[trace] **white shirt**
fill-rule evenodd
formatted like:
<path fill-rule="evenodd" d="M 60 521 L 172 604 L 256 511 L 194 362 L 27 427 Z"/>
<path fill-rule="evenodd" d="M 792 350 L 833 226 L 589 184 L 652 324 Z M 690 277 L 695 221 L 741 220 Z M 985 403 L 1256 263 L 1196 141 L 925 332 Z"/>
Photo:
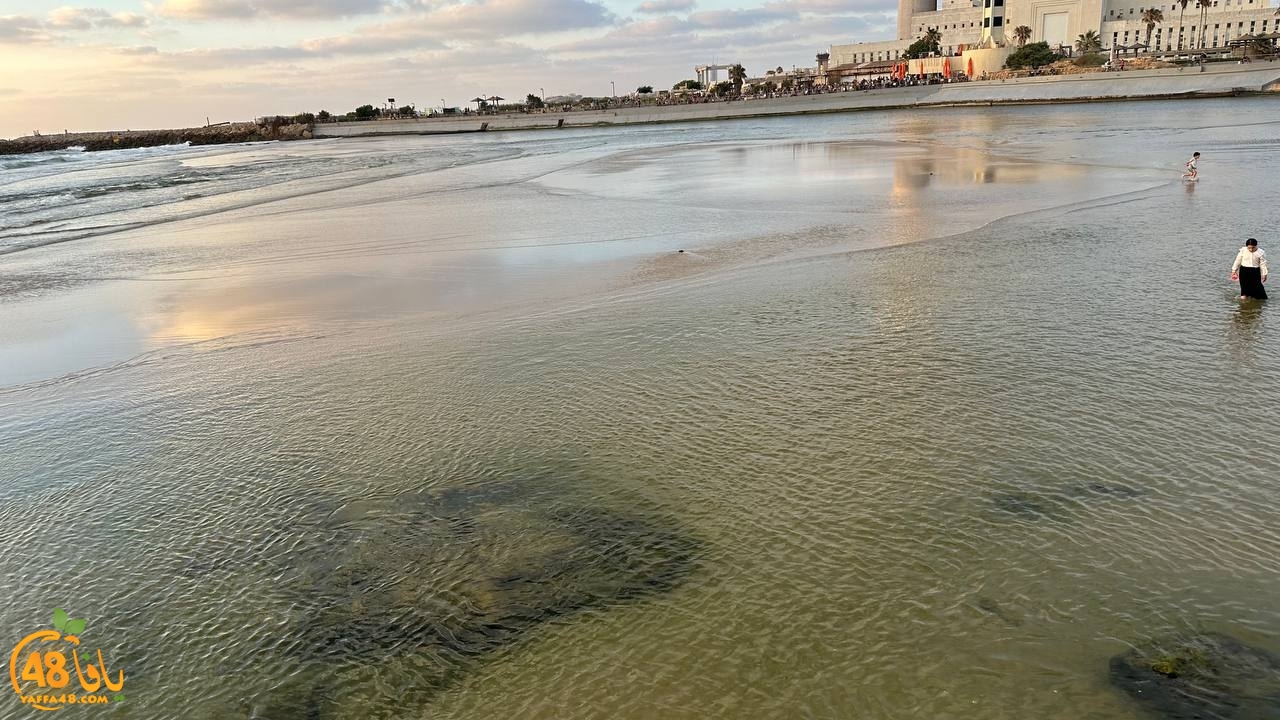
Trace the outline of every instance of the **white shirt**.
<path fill-rule="evenodd" d="M 1240 267 L 1261 268 L 1261 276 L 1268 276 L 1268 265 L 1266 259 L 1265 252 L 1259 249 L 1254 252 L 1250 252 L 1247 246 L 1240 249 L 1233 264 L 1232 271 L 1233 273 L 1237 272 Z"/>

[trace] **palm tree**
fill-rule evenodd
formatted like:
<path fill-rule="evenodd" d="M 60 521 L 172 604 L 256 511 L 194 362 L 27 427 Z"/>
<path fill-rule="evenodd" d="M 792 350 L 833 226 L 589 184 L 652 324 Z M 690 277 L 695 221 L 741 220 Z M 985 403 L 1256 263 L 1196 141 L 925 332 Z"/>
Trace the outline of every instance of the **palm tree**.
<path fill-rule="evenodd" d="M 1183 49 L 1182 45 L 1183 37 L 1183 17 L 1190 0 L 1177 0 L 1180 7 L 1179 29 L 1178 48 L 1179 51 Z"/>
<path fill-rule="evenodd" d="M 733 84 L 736 93 L 740 95 L 743 84 L 747 77 L 747 73 L 741 64 L 735 64 L 729 68 L 729 76 L 730 80 Z"/>
<path fill-rule="evenodd" d="M 1150 50 L 1150 45 L 1152 33 L 1155 26 L 1163 21 L 1163 15 L 1162 10 L 1155 8 L 1149 8 L 1143 11 L 1142 17 L 1142 21 L 1146 26 L 1146 38 L 1145 42 Z"/>
<path fill-rule="evenodd" d="M 940 52 L 940 44 L 942 37 L 940 32 L 937 28 L 929 27 L 924 36 L 928 43 L 935 48 L 935 52 Z"/>
<path fill-rule="evenodd" d="M 1020 46 L 1024 46 L 1031 36 L 1033 31 L 1029 26 L 1021 25 L 1015 28 L 1013 32 Z"/>
<path fill-rule="evenodd" d="M 1086 33 L 1079 35 L 1075 43 L 1076 49 L 1082 53 L 1086 53 L 1100 51 L 1102 47 L 1101 39 L 1096 31 L 1091 30 Z"/>
<path fill-rule="evenodd" d="M 1197 0 L 1197 5 L 1200 10 L 1200 31 L 1199 48 L 1203 49 L 1205 46 L 1205 41 L 1207 18 L 1208 9 L 1212 6 L 1213 0 Z"/>

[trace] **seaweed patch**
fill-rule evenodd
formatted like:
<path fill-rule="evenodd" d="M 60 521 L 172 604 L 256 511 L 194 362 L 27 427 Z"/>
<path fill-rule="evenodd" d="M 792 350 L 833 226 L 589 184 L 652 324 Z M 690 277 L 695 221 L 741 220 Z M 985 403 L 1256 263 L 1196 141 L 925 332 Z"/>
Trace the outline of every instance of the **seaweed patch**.
<path fill-rule="evenodd" d="M 1280 717 L 1280 660 L 1265 650 L 1251 646 L 1231 637 L 1215 632 L 1156 641 L 1113 657 L 1110 662 L 1110 677 L 1112 684 L 1126 693 L 1154 717 L 1164 720 L 1264 720 Z"/>
<path fill-rule="evenodd" d="M 287 652 L 301 659 L 303 670 L 254 704 L 254 716 L 278 718 L 329 718 L 352 712 L 351 702 L 359 702 L 361 717 L 390 717 L 404 714 L 404 702 L 424 703 L 467 672 L 551 620 L 664 594 L 685 583 L 695 569 L 700 542 L 669 517 L 631 504 L 625 509 L 581 502 L 554 491 L 543 479 L 524 477 L 359 503 L 357 522 L 340 512 L 328 512 L 323 528 L 332 540 L 292 558 L 295 569 L 291 587 L 302 607 Z M 369 695 L 370 675 L 377 675 L 378 694 Z M 378 666 L 395 665 L 395 672 L 377 673 Z"/>

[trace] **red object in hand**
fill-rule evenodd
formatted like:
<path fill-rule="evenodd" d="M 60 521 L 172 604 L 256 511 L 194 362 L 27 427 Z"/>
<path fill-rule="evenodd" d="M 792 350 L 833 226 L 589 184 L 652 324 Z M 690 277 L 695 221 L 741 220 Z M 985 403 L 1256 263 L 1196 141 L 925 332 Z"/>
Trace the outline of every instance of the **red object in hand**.
<path fill-rule="evenodd" d="M 1231 281 L 1238 281 L 1239 279 L 1238 273 L 1232 273 L 1230 277 Z"/>

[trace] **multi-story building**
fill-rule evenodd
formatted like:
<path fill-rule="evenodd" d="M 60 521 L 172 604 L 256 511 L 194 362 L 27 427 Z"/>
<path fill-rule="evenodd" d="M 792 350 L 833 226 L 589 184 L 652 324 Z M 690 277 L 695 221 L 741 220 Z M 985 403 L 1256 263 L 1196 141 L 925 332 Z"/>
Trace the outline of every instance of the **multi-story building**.
<path fill-rule="evenodd" d="M 1137 0 L 899 0 L 897 40 L 830 46 L 832 67 L 899 59 L 910 45 L 932 27 L 940 31 L 942 52 L 950 56 L 989 41 L 997 45 L 1015 44 L 1014 28 L 1025 25 L 1031 29 L 1030 42 L 1046 41 L 1053 47 L 1071 47 L 1078 36 L 1091 31 L 1097 32 L 1105 49 L 1148 43 L 1151 51 L 1167 53 L 1200 48 L 1202 31 L 1204 48 L 1220 48 L 1239 36 L 1270 34 L 1280 31 L 1280 11 L 1267 0 L 1212 0 L 1201 23 L 1201 9 L 1191 0 L 1184 9 L 1177 0 L 1166 0 L 1162 3 Z M 1153 27 L 1149 43 L 1143 13 L 1148 7 L 1161 10 L 1164 20 Z"/>

